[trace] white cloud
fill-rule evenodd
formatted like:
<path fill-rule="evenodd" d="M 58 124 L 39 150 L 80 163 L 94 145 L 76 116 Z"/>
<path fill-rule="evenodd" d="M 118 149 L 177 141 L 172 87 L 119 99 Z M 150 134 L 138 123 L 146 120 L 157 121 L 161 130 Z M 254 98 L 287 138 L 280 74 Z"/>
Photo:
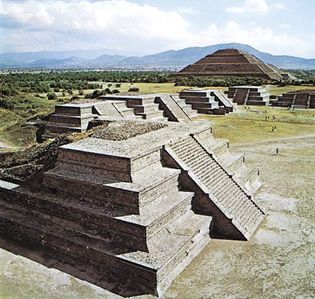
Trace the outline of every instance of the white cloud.
<path fill-rule="evenodd" d="M 190 7 L 179 7 L 177 10 L 179 13 L 189 15 L 194 15 L 199 13 L 198 10 L 194 9 L 196 8 Z"/>
<path fill-rule="evenodd" d="M 245 0 L 242 5 L 238 6 L 232 6 L 227 8 L 226 11 L 232 13 L 239 13 L 256 12 L 263 13 L 268 11 L 270 9 L 269 8 L 265 0 Z"/>
<path fill-rule="evenodd" d="M 291 27 L 291 25 L 287 23 L 283 24 L 279 24 L 278 27 L 278 28 L 283 29 L 290 29 Z"/>
<path fill-rule="evenodd" d="M 0 0 L 0 51 L 29 51 L 52 50 L 95 49 L 111 49 L 115 51 L 133 53 L 152 53 L 172 49 L 179 49 L 190 46 L 204 46 L 213 44 L 234 42 L 250 44 L 260 50 L 278 54 L 291 54 L 305 56 L 314 56 L 315 37 L 309 35 L 308 39 L 295 37 L 286 33 L 284 25 L 279 32 L 265 26 L 260 26 L 255 23 L 241 24 L 232 20 L 219 26 L 214 23 L 210 24 L 204 30 L 194 31 L 187 20 L 177 11 L 166 11 L 150 5 L 141 5 L 123 0 L 98 1 L 78 0 L 80 1 L 71 0 L 67 1 L 61 0 L 51 1 L 27 0 L 18 2 Z M 252 9 L 264 11 L 264 6 L 259 6 L 256 1 L 256 6 L 247 6 Z M 253 5 L 254 1 L 245 1 Z"/>
<path fill-rule="evenodd" d="M 281 3 L 276 3 L 268 4 L 266 0 L 243 0 L 243 4 L 238 6 L 233 6 L 226 8 L 226 11 L 230 13 L 238 14 L 251 13 L 266 13 L 274 9 L 278 10 L 282 10 L 286 7 Z"/>
<path fill-rule="evenodd" d="M 274 6 L 275 8 L 281 10 L 285 8 L 283 4 L 279 3 L 275 3 Z"/>
<path fill-rule="evenodd" d="M 80 44 L 91 40 L 95 40 L 95 47 L 108 47 L 109 45 L 113 48 L 126 47 L 146 47 L 151 50 L 163 41 L 168 43 L 180 40 L 187 35 L 187 29 L 190 25 L 178 12 L 168 11 L 164 11 L 156 7 L 145 4 L 140 5 L 124 0 L 118 0 L 90 2 L 86 0 L 52 1 L 26 0 L 18 3 L 13 1 L 0 1 L 0 27 L 4 28 L 8 28 L 8 35 L 4 42 L 16 44 L 17 49 L 28 48 L 21 43 L 29 39 L 28 46 L 33 47 L 36 41 L 39 47 L 47 47 L 47 40 L 50 36 L 54 38 L 64 38 L 66 34 L 70 40 L 81 38 Z M 21 40 L 15 39 L 21 30 L 27 33 L 27 38 L 21 36 Z M 44 37 L 45 31 L 47 36 L 43 41 L 37 40 L 38 35 Z M 51 46 L 58 45 L 59 40 L 51 40 Z M 134 45 L 137 40 L 138 46 Z M 78 44 L 73 44 L 74 48 Z"/>
<path fill-rule="evenodd" d="M 218 26 L 215 24 L 210 24 L 207 29 L 195 37 L 194 43 L 200 45 L 209 45 L 217 43 L 222 43 L 237 42 L 251 45 L 261 51 L 265 51 L 274 54 L 282 54 L 306 56 L 314 56 L 314 47 L 315 41 L 314 36 L 307 39 L 301 39 L 286 33 L 286 32 L 277 33 L 269 27 L 263 27 L 252 24 L 253 25 L 241 25 L 234 21 L 230 21 L 224 26 Z"/>

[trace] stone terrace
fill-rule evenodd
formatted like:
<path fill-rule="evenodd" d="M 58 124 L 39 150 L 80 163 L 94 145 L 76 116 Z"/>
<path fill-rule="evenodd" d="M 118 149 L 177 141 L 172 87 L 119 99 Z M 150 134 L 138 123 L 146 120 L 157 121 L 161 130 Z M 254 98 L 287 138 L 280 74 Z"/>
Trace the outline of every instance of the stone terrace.
<path fill-rule="evenodd" d="M 153 123 L 143 120 L 119 120 L 98 128 L 94 136 L 60 147 L 58 159 L 54 168 L 44 173 L 40 181 L 30 187 L 0 181 L 0 234 L 10 249 L 15 241 L 18 253 L 63 270 L 74 275 L 125 296 L 151 293 L 157 295 L 162 294 L 172 281 L 203 248 L 210 241 L 209 236 L 246 240 L 252 235 L 266 213 L 254 200 L 253 193 L 260 179 L 248 171 L 247 179 L 243 180 L 237 174 L 237 169 L 242 168 L 242 157 L 234 157 L 228 153 L 227 142 L 213 139 L 210 125 L 205 122 L 175 123 Z M 131 135 L 128 127 L 134 128 Z"/>
<path fill-rule="evenodd" d="M 227 94 L 228 98 L 232 100 L 235 103 L 241 105 L 249 105 L 264 106 L 269 105 L 270 95 L 263 87 L 259 86 L 233 86 L 228 88 Z"/>
<path fill-rule="evenodd" d="M 282 107 L 298 108 L 307 109 L 315 109 L 315 90 L 301 90 L 299 91 L 294 91 L 286 93 L 281 96 L 279 96 L 277 101 L 273 101 L 271 105 Z"/>

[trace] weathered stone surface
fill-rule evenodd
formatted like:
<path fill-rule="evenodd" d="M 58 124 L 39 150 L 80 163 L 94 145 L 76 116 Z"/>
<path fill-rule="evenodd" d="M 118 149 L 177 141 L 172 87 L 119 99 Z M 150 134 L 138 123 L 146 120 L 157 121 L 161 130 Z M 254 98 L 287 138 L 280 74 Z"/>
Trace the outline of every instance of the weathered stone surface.
<path fill-rule="evenodd" d="M 15 248 L 20 254 L 30 256 L 46 265 L 46 260 L 37 257 L 47 255 L 55 260 L 54 266 L 67 272 L 123 295 L 150 294 L 160 295 L 183 269 L 205 246 L 214 232 L 230 238 L 247 239 L 263 217 L 253 200 L 231 176 L 220 163 L 197 139 L 202 143 L 209 139 L 214 143 L 209 123 L 205 122 L 173 123 L 154 123 L 142 120 L 117 120 L 93 129 L 91 136 L 59 147 L 57 161 L 53 168 L 43 173 L 41 179 L 32 184 L 19 185 L 0 181 L 0 226 L 1 244 L 6 248 Z M 172 160 L 167 149 L 173 149 L 179 155 Z M 226 154 L 227 148 L 221 144 L 218 155 Z M 223 179 L 221 187 L 213 182 L 219 178 Z M 37 254 L 31 255 L 26 254 L 31 250 Z M 240 166 L 235 162 L 235 171 Z M 234 190 L 238 196 L 233 198 Z"/>

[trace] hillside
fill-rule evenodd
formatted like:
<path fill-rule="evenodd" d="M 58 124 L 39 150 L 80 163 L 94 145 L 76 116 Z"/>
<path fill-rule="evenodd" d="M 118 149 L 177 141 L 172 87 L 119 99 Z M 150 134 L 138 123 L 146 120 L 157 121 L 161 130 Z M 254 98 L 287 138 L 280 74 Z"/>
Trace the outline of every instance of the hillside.
<path fill-rule="evenodd" d="M 204 47 L 192 47 L 179 50 L 172 50 L 150 55 L 142 56 L 133 56 L 129 57 L 121 55 L 107 54 L 105 50 L 66 51 L 62 52 L 32 52 L 8 53 L 0 54 L 0 68 L 11 68 L 15 67 L 22 68 L 55 68 L 59 69 L 66 68 L 102 68 L 106 69 L 110 68 L 123 69 L 169 69 L 178 70 L 189 64 L 193 63 L 205 56 L 213 53 L 218 50 L 229 48 L 234 48 L 245 51 L 257 57 L 266 63 L 272 64 L 280 68 L 287 69 L 304 69 L 308 70 L 315 69 L 315 59 L 307 59 L 298 57 L 283 55 L 274 55 L 260 51 L 246 44 L 232 43 L 220 44 Z"/>

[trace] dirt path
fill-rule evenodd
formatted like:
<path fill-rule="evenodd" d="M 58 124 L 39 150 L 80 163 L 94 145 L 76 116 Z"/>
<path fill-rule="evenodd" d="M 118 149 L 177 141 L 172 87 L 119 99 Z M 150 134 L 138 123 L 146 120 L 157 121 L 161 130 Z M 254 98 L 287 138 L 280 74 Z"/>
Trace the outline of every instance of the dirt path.
<path fill-rule="evenodd" d="M 281 143 L 284 142 L 294 140 L 304 139 L 315 138 L 315 134 L 304 134 L 306 135 L 301 135 L 288 137 L 282 138 L 271 139 L 258 142 L 240 143 L 231 143 L 231 147 L 237 149 L 237 148 L 241 148 L 249 146 L 253 146 L 256 147 L 260 145 L 267 144 Z"/>

